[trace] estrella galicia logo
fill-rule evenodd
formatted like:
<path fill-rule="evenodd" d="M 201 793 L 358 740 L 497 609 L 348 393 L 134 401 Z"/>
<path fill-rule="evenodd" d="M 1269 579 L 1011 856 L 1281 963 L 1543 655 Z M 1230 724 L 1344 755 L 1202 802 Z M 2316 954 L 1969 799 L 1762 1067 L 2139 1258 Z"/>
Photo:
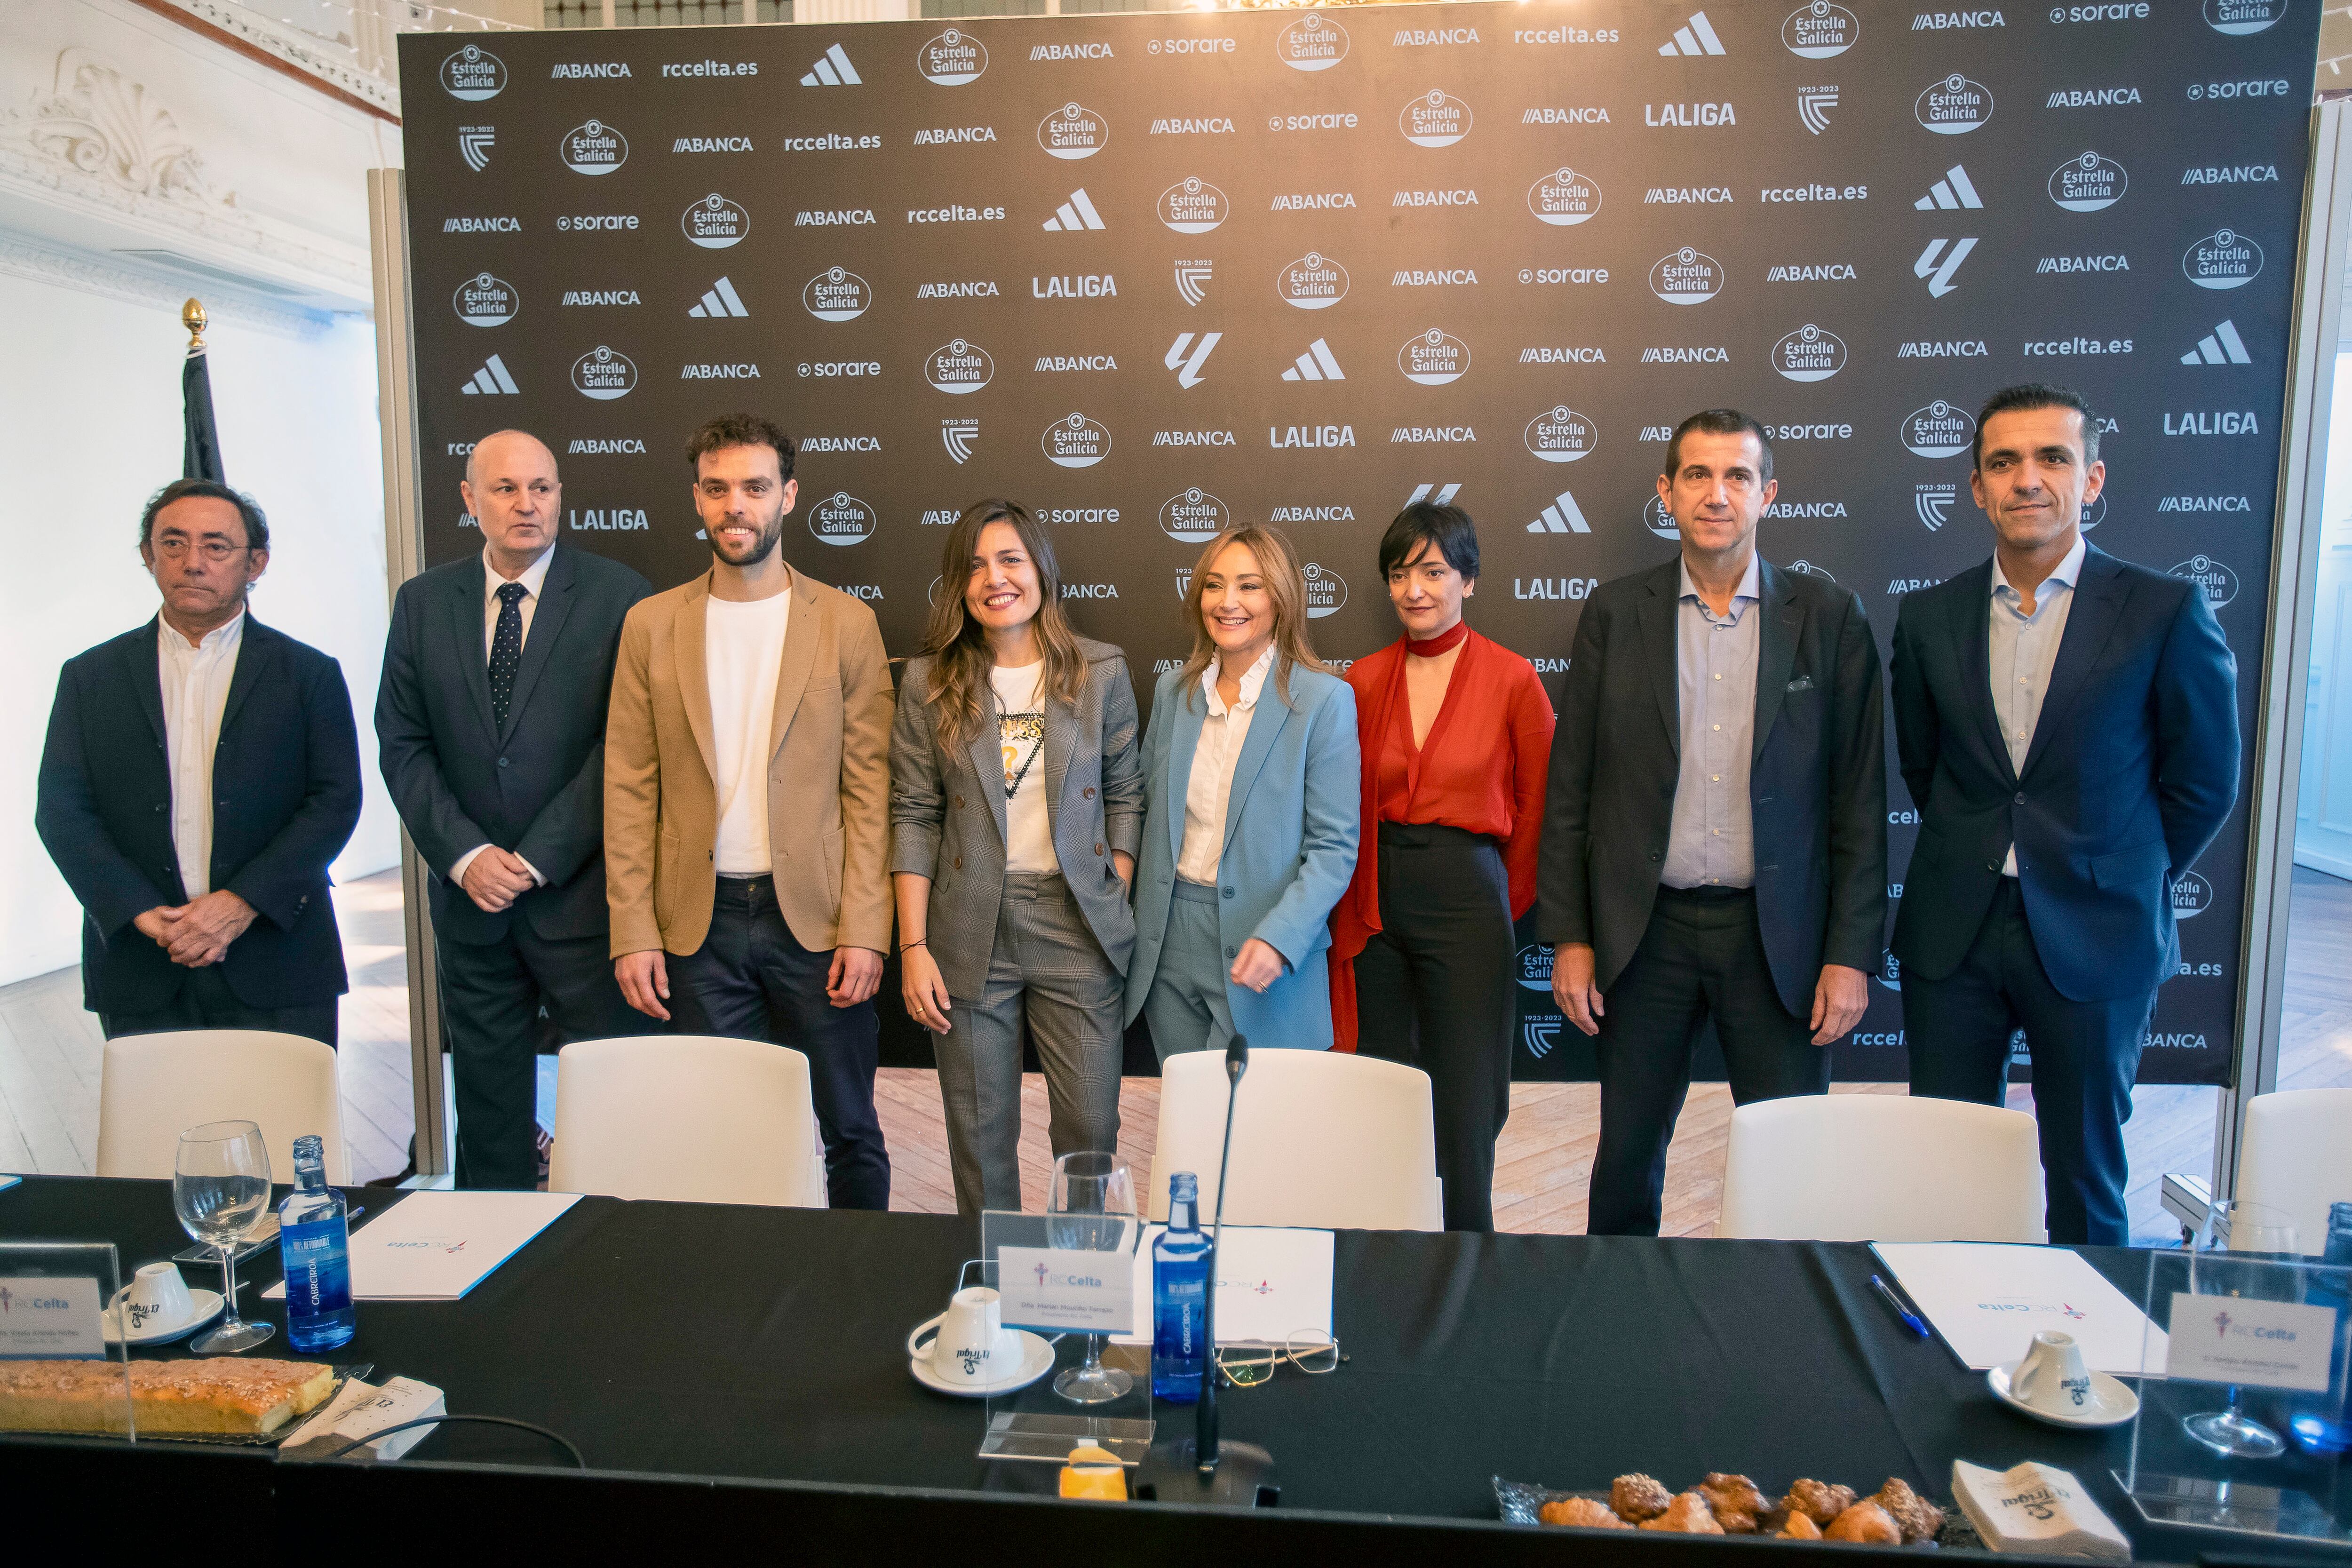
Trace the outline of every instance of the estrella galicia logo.
<path fill-rule="evenodd" d="M 1712 300 L 1720 290 L 1724 279 L 1723 268 L 1712 258 L 1685 246 L 1660 259 L 1650 271 L 1649 285 L 1654 296 L 1666 302 L 1678 305 L 1695 305 Z"/>
<path fill-rule="evenodd" d="M 2080 531 L 2086 533 L 2095 530 L 2105 518 L 2107 508 L 2107 492 L 2104 488 L 2100 494 L 2080 510 L 2079 520 Z"/>
<path fill-rule="evenodd" d="M 1899 961 L 1889 949 L 1883 952 L 1881 965 L 1876 979 L 1888 989 L 1899 992 L 1901 988 L 1901 973 Z"/>
<path fill-rule="evenodd" d="M 1230 215 L 1230 203 L 1223 191 L 1197 176 L 1190 176 L 1164 191 L 1159 200 L 1158 215 L 1162 224 L 1177 233 L 1198 234 L 1209 232 L 1218 227 Z"/>
<path fill-rule="evenodd" d="M 444 59 L 439 71 L 440 83 L 450 97 L 467 101 L 482 101 L 497 97 L 507 84 L 507 70 L 500 59 L 477 45 L 468 45 Z"/>
<path fill-rule="evenodd" d="M 2208 25 L 2220 33 L 2231 36 L 2246 36 L 2265 31 L 2282 18 L 2287 10 L 2289 0 L 2203 0 L 2203 16 Z"/>
<path fill-rule="evenodd" d="M 1405 342 L 1398 355 L 1399 371 L 1410 381 L 1422 385 L 1444 385 L 1459 379 L 1468 370 L 1472 355 L 1465 343 L 1434 326 Z"/>
<path fill-rule="evenodd" d="M 2212 889 L 2209 880 L 2193 870 L 2185 870 L 2173 881 L 2170 891 L 2172 911 L 2177 921 L 2192 918 L 2207 910 L 2212 902 Z"/>
<path fill-rule="evenodd" d="M 1790 563 L 1787 569 L 1834 584 L 1836 580 L 1832 573 L 1803 558 L 1800 558 Z"/>
<path fill-rule="evenodd" d="M 1936 81 L 1920 93 L 1915 106 L 1915 115 L 1921 127 L 1939 134 L 1961 134 L 1975 131 L 1989 121 L 1994 108 L 1993 95 L 1983 86 L 1956 72 Z"/>
<path fill-rule="evenodd" d="M 1321 310 L 1336 304 L 1347 294 L 1349 278 L 1344 267 L 1337 260 L 1312 250 L 1305 256 L 1283 268 L 1276 277 L 1277 295 L 1286 302 L 1304 310 Z"/>
<path fill-rule="evenodd" d="M 1323 618 L 1335 613 L 1347 603 L 1348 586 L 1341 576 L 1329 568 L 1309 561 L 1303 568 L 1307 595 L 1307 612 L 1309 618 Z"/>
<path fill-rule="evenodd" d="M 2196 583 L 2203 589 L 2209 608 L 2217 611 L 2231 603 L 2238 594 L 2240 584 L 2237 574 L 2225 564 L 2200 552 L 2170 569 L 2170 574 Z"/>
<path fill-rule="evenodd" d="M 1299 71 L 1323 71 L 1339 64 L 1347 55 L 1349 45 L 1349 34 L 1339 24 L 1318 12 L 1311 12 L 1277 32 L 1275 43 L 1276 51 L 1282 63 Z"/>
<path fill-rule="evenodd" d="M 576 361 L 572 372 L 572 384 L 583 395 L 594 400 L 608 401 L 624 397 L 635 389 L 637 378 L 636 366 L 625 356 L 608 346 L 600 345 Z"/>
<path fill-rule="evenodd" d="M 1523 439 L 1530 454 L 1550 463 L 1570 463 L 1590 456 L 1598 447 L 1598 428 L 1592 421 L 1564 405 L 1557 405 L 1540 413 L 1527 426 Z"/>
<path fill-rule="evenodd" d="M 2122 165 L 2090 150 L 2054 169 L 2048 183 L 2049 198 L 2063 209 L 2081 213 L 2100 212 L 2121 199 L 2127 188 L 2127 175 Z"/>
<path fill-rule="evenodd" d="M 992 380 L 993 368 L 992 357 L 979 345 L 959 337 L 931 353 L 925 362 L 924 372 L 927 381 L 940 391 L 952 395 L 965 395 L 979 391 Z"/>
<path fill-rule="evenodd" d="M 1958 486 L 1950 481 L 1915 484 L 1915 510 L 1919 520 L 1931 532 L 1938 531 L 1949 521 L 1949 514 L 1958 499 Z"/>
<path fill-rule="evenodd" d="M 1551 980 L 1554 960 L 1554 949 L 1548 944 L 1538 942 L 1518 949 L 1517 955 L 1517 982 L 1523 988 L 1547 995 L 1551 994 Z"/>
<path fill-rule="evenodd" d="M 1859 39 L 1859 18 L 1850 10 L 1829 0 L 1813 0 L 1786 18 L 1780 34 L 1785 48 L 1797 57 L 1813 59 L 1833 58 L 1843 53 Z"/>
<path fill-rule="evenodd" d="M 1055 158 L 1074 160 L 1090 157 L 1107 146 L 1110 130 L 1105 118 L 1073 100 L 1050 112 L 1040 124 L 1036 137 L 1042 148 Z"/>
<path fill-rule="evenodd" d="M 988 67 L 988 53 L 979 38 L 959 29 L 950 28 L 923 45 L 918 56 L 918 71 L 933 84 L 950 87 L 966 85 L 977 79 Z"/>
<path fill-rule="evenodd" d="M 1160 511 L 1160 526 L 1167 536 L 1180 542 L 1192 544 L 1207 542 L 1232 525 L 1231 510 L 1220 499 L 1195 486 L 1169 498 Z"/>
<path fill-rule="evenodd" d="M 749 234 L 749 214 L 741 205 L 714 192 L 689 206 L 681 216 L 681 232 L 693 243 L 705 248 L 724 248 L 735 245 Z"/>
<path fill-rule="evenodd" d="M 1772 367 L 1785 378 L 1802 384 L 1831 379 L 1844 366 L 1847 359 L 1847 348 L 1840 337 L 1810 322 L 1778 341 L 1771 353 Z"/>
<path fill-rule="evenodd" d="M 1973 416 L 1955 404 L 1939 399 L 1905 416 L 1899 432 L 1903 446 L 1916 456 L 1931 458 L 1947 458 L 1972 449 L 1976 426 Z"/>
<path fill-rule="evenodd" d="M 1041 447 L 1045 456 L 1057 466 L 1072 468 L 1090 468 L 1107 457 L 1111 446 L 1111 435 L 1104 426 L 1076 411 L 1050 426 L 1041 437 Z"/>
<path fill-rule="evenodd" d="M 1410 143 L 1425 148 L 1443 148 L 1455 144 L 1469 133 L 1473 121 L 1472 110 L 1465 101 L 1434 89 L 1409 101 L 1399 116 L 1399 129 Z"/>
<path fill-rule="evenodd" d="M 2182 264 L 2184 274 L 2197 286 L 2210 289 L 2230 289 L 2242 287 L 2258 276 L 2263 265 L 2263 251 L 2252 239 L 2232 229 L 2225 228 L 2193 243 L 2184 254 Z"/>
<path fill-rule="evenodd" d="M 869 505 L 840 489 L 810 509 L 808 527 L 816 539 L 830 545 L 845 546 L 861 542 L 874 533 L 877 515 Z"/>
<path fill-rule="evenodd" d="M 511 321 L 520 310 L 519 294 L 513 286 L 486 271 L 466 280 L 457 290 L 452 302 L 459 319 L 471 325 L 487 328 L 500 325 Z"/>
<path fill-rule="evenodd" d="M 873 304 L 873 290 L 863 278 L 836 264 L 814 277 L 803 286 L 803 305 L 816 319 L 830 321 L 848 321 L 863 314 Z"/>
<path fill-rule="evenodd" d="M 1581 224 L 1597 215 L 1602 201 L 1601 192 L 1592 178 L 1564 166 L 1539 178 L 1531 187 L 1527 200 L 1530 210 L 1541 222 L 1557 226 L 1570 226 Z"/>
<path fill-rule="evenodd" d="M 1654 537 L 1671 542 L 1678 542 L 1680 538 L 1678 524 L 1664 506 L 1663 500 L 1653 491 L 1646 500 L 1642 511 L 1642 520 L 1644 527 Z"/>
<path fill-rule="evenodd" d="M 604 175 L 622 166 L 629 153 L 625 139 L 618 130 L 595 119 L 565 134 L 562 147 L 562 162 L 574 172 L 588 175 Z"/>

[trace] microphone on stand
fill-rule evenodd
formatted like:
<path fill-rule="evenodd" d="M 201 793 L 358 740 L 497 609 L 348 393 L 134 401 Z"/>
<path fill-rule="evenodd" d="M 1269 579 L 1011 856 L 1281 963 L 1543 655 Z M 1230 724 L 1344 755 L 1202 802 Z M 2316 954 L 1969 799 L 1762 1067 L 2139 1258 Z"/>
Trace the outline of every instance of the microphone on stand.
<path fill-rule="evenodd" d="M 1220 1460 L 1215 1326 L 1216 1279 L 1234 1122 L 1239 1084 L 1248 1067 L 1248 1047 L 1245 1037 L 1236 1032 L 1226 1049 L 1224 1065 L 1229 1082 L 1228 1108 L 1220 1162 L 1214 1222 L 1208 1256 L 1208 1288 L 1203 1304 L 1202 1331 L 1207 1360 L 1201 1395 L 1196 1409 L 1195 1461 L 1202 1479 L 1213 1481 Z"/>

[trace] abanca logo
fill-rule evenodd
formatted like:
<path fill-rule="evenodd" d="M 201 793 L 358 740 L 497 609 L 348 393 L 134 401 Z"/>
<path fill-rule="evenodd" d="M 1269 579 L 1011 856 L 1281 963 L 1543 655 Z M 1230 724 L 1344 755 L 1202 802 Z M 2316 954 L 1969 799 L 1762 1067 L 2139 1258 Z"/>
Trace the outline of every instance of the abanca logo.
<path fill-rule="evenodd" d="M 1108 144 L 1109 130 L 1106 119 L 1073 100 L 1048 114 L 1040 124 L 1037 134 L 1040 146 L 1051 155 L 1066 160 L 1081 159 L 1094 155 Z"/>
<path fill-rule="evenodd" d="M 2054 169 L 2048 183 L 2048 195 L 2054 204 L 2066 210 L 2083 213 L 2101 211 L 2121 199 L 2127 188 L 2127 174 L 2121 165 L 2090 150 Z"/>
<path fill-rule="evenodd" d="M 1774 369 L 1785 378 L 1801 383 L 1819 382 L 1832 377 L 1844 366 L 1847 357 L 1846 346 L 1839 337 L 1817 325 L 1809 323 L 1778 341 L 1770 355 Z"/>
<path fill-rule="evenodd" d="M 1339 24 L 1318 12 L 1312 12 L 1278 32 L 1274 44 L 1277 57 L 1283 64 L 1301 71 L 1322 71 L 1338 65 L 1347 55 L 1349 45 L 1349 34 Z"/>
<path fill-rule="evenodd" d="M 1286 302 L 1304 310 L 1323 310 L 1339 302 L 1345 296 L 1349 283 L 1346 269 L 1336 259 L 1311 251 L 1304 257 L 1284 267 L 1276 277 L 1277 295 Z"/>
<path fill-rule="evenodd" d="M 468 45 L 444 59 L 438 74 L 443 89 L 455 99 L 468 101 L 482 101 L 497 97 L 508 82 L 506 68 L 499 58 L 475 45 Z"/>
<path fill-rule="evenodd" d="M 1195 486 L 1168 499 L 1160 510 L 1160 526 L 1167 536 L 1181 543 L 1195 544 L 1209 542 L 1233 524 L 1230 510 L 1220 499 Z"/>
<path fill-rule="evenodd" d="M 2261 247 L 2248 237 L 2226 227 L 2193 243 L 2183 255 L 2182 268 L 2189 279 L 2200 287 L 2210 289 L 2231 289 L 2243 286 L 2258 276 L 2263 261 Z"/>
<path fill-rule="evenodd" d="M 636 368 L 627 357 L 607 346 L 600 345 L 578 360 L 572 368 L 572 380 L 576 389 L 584 396 L 600 401 L 613 400 L 626 396 L 636 384 Z"/>
<path fill-rule="evenodd" d="M 1972 416 L 1958 405 L 1938 399 L 1904 417 L 1900 429 L 1901 443 L 1915 455 L 1930 458 L 1946 458 L 1971 450 L 1977 424 Z"/>
<path fill-rule="evenodd" d="M 1527 201 L 1530 210 L 1540 221 L 1558 227 L 1580 225 L 1598 214 L 1603 197 L 1595 181 L 1566 166 L 1540 177 L 1530 188 Z"/>
<path fill-rule="evenodd" d="M 1337 572 L 1310 561 L 1303 568 L 1307 595 L 1307 612 L 1309 618 L 1323 618 L 1335 613 L 1347 603 L 1348 586 Z"/>
<path fill-rule="evenodd" d="M 461 284 L 452 300 L 458 319 L 477 327 L 493 327 L 511 321 L 520 310 L 520 297 L 513 286 L 485 271 Z"/>
<path fill-rule="evenodd" d="M 918 55 L 918 71 L 934 84 L 951 87 L 966 85 L 979 78 L 988 67 L 988 55 L 980 39 L 952 27 L 923 45 Z"/>
<path fill-rule="evenodd" d="M 1230 215 L 1230 203 L 1223 191 L 1196 176 L 1190 176 L 1163 191 L 1157 206 L 1160 221 L 1173 231 L 1185 234 L 1207 233 L 1218 227 Z"/>
<path fill-rule="evenodd" d="M 1454 144 L 1469 134 L 1474 118 L 1467 103 L 1435 89 L 1410 101 L 1400 113 L 1398 127 L 1408 142 L 1424 148 L 1444 148 Z"/>
<path fill-rule="evenodd" d="M 811 509 L 808 525 L 813 535 L 823 542 L 837 546 L 854 545 L 870 537 L 876 529 L 876 513 L 870 506 L 844 491 L 837 491 Z"/>
<path fill-rule="evenodd" d="M 829 321 L 847 321 L 863 314 L 874 302 L 871 288 L 862 277 L 836 265 L 809 279 L 803 291 L 803 307 L 817 319 Z"/>
<path fill-rule="evenodd" d="M 1459 379 L 1470 366 L 1471 354 L 1465 343 L 1436 328 L 1432 328 L 1405 342 L 1398 355 L 1399 371 L 1409 380 L 1422 385 L 1444 385 Z"/>
<path fill-rule="evenodd" d="M 1660 259 L 1650 271 L 1649 285 L 1654 294 L 1665 302 L 1680 305 L 1694 305 L 1712 300 L 1720 290 L 1724 276 L 1720 265 L 1711 258 L 1687 246 Z"/>
<path fill-rule="evenodd" d="M 992 357 L 978 345 L 960 337 L 936 350 L 926 359 L 924 372 L 927 381 L 939 391 L 955 395 L 978 392 L 992 380 L 993 368 Z"/>
<path fill-rule="evenodd" d="M 1859 39 L 1859 19 L 1853 12 L 1828 0 L 1812 0 L 1811 4 L 1793 12 L 1784 22 L 1780 36 L 1785 47 L 1794 56 L 1808 58 L 1829 58 L 1843 54 Z"/>
<path fill-rule="evenodd" d="M 578 174 L 589 175 L 604 175 L 622 166 L 629 153 L 625 139 L 617 129 L 593 119 L 564 135 L 560 153 L 565 164 Z"/>
<path fill-rule="evenodd" d="M 1080 468 L 1092 467 L 1107 457 L 1112 444 L 1110 434 L 1102 425 L 1076 411 L 1049 426 L 1041 437 L 1041 447 L 1049 460 L 1063 468 Z"/>
<path fill-rule="evenodd" d="M 1930 85 L 1919 96 L 1915 106 L 1915 116 L 1921 126 L 1933 132 L 1949 135 L 1971 132 L 1989 121 L 1994 108 L 1993 97 L 1985 87 L 1956 72 Z"/>
<path fill-rule="evenodd" d="M 1538 415 L 1527 426 L 1523 437 L 1529 453 L 1542 460 L 1553 463 L 1570 463 L 1587 457 L 1598 447 L 1598 429 L 1592 421 L 1564 405 L 1558 405 Z"/>
<path fill-rule="evenodd" d="M 749 214 L 742 206 L 714 192 L 688 207 L 681 216 L 681 232 L 695 245 L 708 248 L 724 248 L 735 245 L 749 234 Z"/>

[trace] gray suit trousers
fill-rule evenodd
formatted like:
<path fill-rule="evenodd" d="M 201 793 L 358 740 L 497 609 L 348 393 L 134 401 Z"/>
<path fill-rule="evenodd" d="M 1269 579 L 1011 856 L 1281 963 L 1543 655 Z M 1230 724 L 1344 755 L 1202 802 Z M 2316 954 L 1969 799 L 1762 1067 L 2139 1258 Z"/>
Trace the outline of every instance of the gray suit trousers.
<path fill-rule="evenodd" d="M 1049 1094 L 1049 1140 L 1054 1155 L 1117 1148 L 1122 1052 L 1122 977 L 1104 952 L 1062 875 L 1006 873 L 982 996 L 951 998 L 949 1032 L 935 1042 L 958 1212 L 968 1217 L 982 1210 L 1019 1210 L 1023 1205 L 1016 1149 L 1020 1133 L 1024 1024 L 1037 1050 Z"/>

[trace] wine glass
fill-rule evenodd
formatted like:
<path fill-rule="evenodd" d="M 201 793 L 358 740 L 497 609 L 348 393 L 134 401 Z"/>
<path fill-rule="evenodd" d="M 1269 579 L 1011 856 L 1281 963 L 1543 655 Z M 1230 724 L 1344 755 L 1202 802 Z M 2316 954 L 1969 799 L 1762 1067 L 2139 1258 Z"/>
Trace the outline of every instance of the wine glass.
<path fill-rule="evenodd" d="M 2290 1214 L 2252 1202 L 2224 1201 L 2212 1203 L 2192 1245 L 2189 1273 L 2190 1292 L 2201 1296 L 2258 1300 L 2294 1300 L 2294 1280 L 2278 1261 L 2301 1261 L 2296 1229 Z M 2235 1458 L 2265 1458 L 2280 1456 L 2285 1445 L 2278 1433 L 2242 1412 L 2240 1386 L 2231 1384 L 2226 1409 L 2184 1415 L 2182 1424 L 2189 1437 L 2217 1453 Z M 2270 1262 L 2244 1255 L 2273 1254 Z"/>
<path fill-rule="evenodd" d="M 267 1342 L 276 1332 L 273 1323 L 243 1321 L 238 1311 L 234 1248 L 257 1228 L 269 1210 L 271 1184 L 268 1153 L 259 1127 L 250 1121 L 223 1121 L 189 1129 L 180 1135 L 173 1181 L 173 1206 L 183 1226 L 194 1241 L 214 1247 L 222 1256 L 225 1309 L 220 1324 L 190 1342 L 190 1349 L 201 1354 L 242 1352 Z"/>
<path fill-rule="evenodd" d="M 1079 1152 L 1060 1156 L 1055 1163 L 1047 1205 L 1049 1242 L 1055 1248 L 1123 1252 L 1140 1229 L 1133 1186 L 1129 1168 L 1114 1152 Z M 1126 1395 L 1134 1383 L 1128 1373 L 1101 1364 L 1102 1335 L 1089 1332 L 1084 1363 L 1063 1371 L 1055 1380 L 1054 1390 L 1064 1398 L 1082 1405 L 1104 1404 Z"/>

